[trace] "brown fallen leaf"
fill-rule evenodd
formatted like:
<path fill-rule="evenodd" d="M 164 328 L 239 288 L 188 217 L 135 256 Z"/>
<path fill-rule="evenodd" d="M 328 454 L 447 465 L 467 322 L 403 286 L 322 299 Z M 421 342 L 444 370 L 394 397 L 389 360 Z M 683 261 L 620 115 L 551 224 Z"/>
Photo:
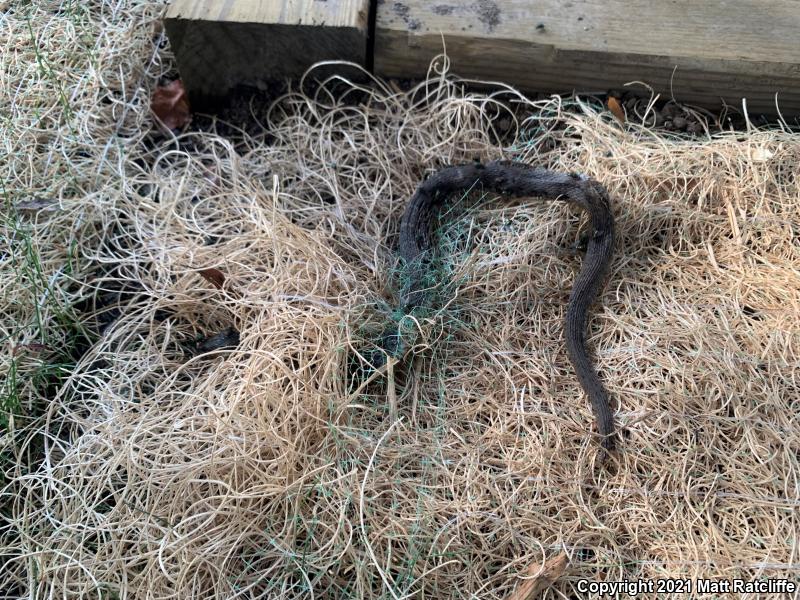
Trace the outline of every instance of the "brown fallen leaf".
<path fill-rule="evenodd" d="M 218 289 L 222 288 L 225 281 L 225 276 L 223 272 L 216 268 L 208 268 L 199 270 L 198 272 L 203 278 L 214 286 Z"/>
<path fill-rule="evenodd" d="M 190 107 L 187 95 L 181 80 L 175 80 L 166 85 L 157 87 L 151 99 L 151 110 L 158 119 L 162 121 L 167 128 L 172 129 L 180 128 L 188 123 L 191 119 L 191 114 Z"/>
<path fill-rule="evenodd" d="M 619 101 L 613 96 L 609 96 L 607 100 L 607 104 L 608 108 L 614 115 L 621 124 L 624 124 L 626 120 L 624 111 Z"/>
<path fill-rule="evenodd" d="M 514 592 L 509 596 L 507 600 L 532 600 L 542 593 L 545 589 L 554 583 L 565 571 L 568 561 L 566 553 L 562 552 L 546 561 L 542 568 L 538 563 L 534 564 L 529 567 L 528 574 L 533 578 L 524 580 Z"/>
<path fill-rule="evenodd" d="M 52 349 L 49 345 L 33 342 L 29 343 L 19 344 L 12 348 L 12 356 L 16 356 L 25 352 L 32 354 L 39 354 L 43 352 L 49 351 Z"/>

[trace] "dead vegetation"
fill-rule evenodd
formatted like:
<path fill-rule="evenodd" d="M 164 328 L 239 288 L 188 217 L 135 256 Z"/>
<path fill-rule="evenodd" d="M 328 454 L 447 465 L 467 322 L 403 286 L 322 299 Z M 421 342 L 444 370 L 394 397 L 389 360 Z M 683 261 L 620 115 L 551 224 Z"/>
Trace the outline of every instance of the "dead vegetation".
<path fill-rule="evenodd" d="M 4 416 L 1 554 L 9 558 L 0 576 L 20 597 L 507 598 L 539 566 L 566 551 L 570 563 L 545 594 L 570 598 L 578 581 L 650 578 L 799 578 L 800 491 L 800 222 L 800 138 L 777 127 L 693 137 L 657 133 L 632 121 L 623 126 L 599 104 L 554 98 L 532 103 L 509 88 L 480 93 L 464 91 L 438 58 L 429 78 L 406 93 L 377 80 L 365 85 L 339 80 L 314 87 L 304 80 L 270 106 L 252 107 L 264 134 L 224 138 L 210 130 L 155 136 L 149 96 L 172 59 L 152 30 L 162 7 L 147 1 L 96 5 L 39 3 L 2 14 L 3 145 L 2 363 Z M 564 251 L 578 238 L 579 216 L 563 206 L 476 196 L 441 235 L 447 251 L 445 301 L 420 327 L 413 355 L 358 390 L 349 366 L 390 316 L 397 225 L 405 203 L 426 172 L 476 158 L 508 158 L 590 175 L 605 184 L 613 197 L 619 237 L 612 272 L 589 332 L 598 367 L 616 405 L 623 452 L 615 470 L 598 470 L 591 411 L 567 361 L 561 337 L 565 300 L 581 258 Z M 241 333 L 238 345 L 201 354 L 188 348 L 232 326 Z M 528 104 L 526 121 L 504 107 Z"/>

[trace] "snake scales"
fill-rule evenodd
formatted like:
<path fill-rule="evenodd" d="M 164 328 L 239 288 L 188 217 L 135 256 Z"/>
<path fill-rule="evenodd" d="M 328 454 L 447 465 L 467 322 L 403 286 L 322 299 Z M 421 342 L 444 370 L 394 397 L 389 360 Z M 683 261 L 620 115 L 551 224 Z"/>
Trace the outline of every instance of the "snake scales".
<path fill-rule="evenodd" d="M 603 448 L 610 452 L 614 447 L 614 425 L 607 394 L 590 360 L 585 344 L 585 332 L 588 310 L 602 288 L 612 256 L 614 236 L 614 222 L 607 192 L 598 182 L 576 174 L 565 174 L 510 161 L 496 161 L 484 165 L 479 163 L 447 167 L 433 174 L 420 185 L 407 206 L 400 225 L 399 253 L 404 266 L 405 284 L 401 293 L 400 311 L 405 314 L 425 303 L 428 294 L 425 288 L 427 260 L 432 250 L 433 223 L 443 202 L 451 193 L 467 191 L 477 185 L 492 191 L 513 196 L 532 196 L 563 200 L 578 206 L 589 214 L 591 230 L 585 257 L 569 298 L 565 323 L 565 338 L 568 355 L 581 385 L 591 402 Z M 398 356 L 403 352 L 402 342 L 396 325 L 386 330 L 380 344 L 388 355 Z M 386 359 L 382 351 L 374 362 L 380 364 Z"/>

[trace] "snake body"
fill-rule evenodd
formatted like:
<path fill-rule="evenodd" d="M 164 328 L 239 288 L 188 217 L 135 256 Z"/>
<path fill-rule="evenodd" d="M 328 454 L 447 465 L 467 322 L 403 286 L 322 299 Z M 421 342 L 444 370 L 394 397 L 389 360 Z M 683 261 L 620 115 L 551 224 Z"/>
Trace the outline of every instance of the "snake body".
<path fill-rule="evenodd" d="M 404 267 L 405 284 L 401 293 L 401 311 L 405 314 L 426 302 L 427 293 L 425 284 L 427 259 L 433 250 L 433 226 L 443 201 L 453 193 L 464 192 L 478 186 L 491 191 L 518 197 L 540 197 L 565 201 L 584 209 L 589 214 L 591 230 L 585 257 L 569 298 L 564 330 L 567 352 L 580 384 L 591 402 L 603 448 L 610 452 L 614 447 L 614 423 L 606 391 L 589 357 L 585 343 L 585 332 L 589 308 L 598 295 L 604 283 L 612 257 L 614 238 L 614 223 L 607 192 L 597 181 L 575 174 L 565 174 L 510 161 L 496 161 L 484 165 L 479 163 L 447 167 L 433 174 L 420 185 L 407 206 L 400 225 L 399 253 Z M 384 335 L 382 345 L 388 354 L 396 356 L 403 351 L 400 338 L 396 326 Z"/>

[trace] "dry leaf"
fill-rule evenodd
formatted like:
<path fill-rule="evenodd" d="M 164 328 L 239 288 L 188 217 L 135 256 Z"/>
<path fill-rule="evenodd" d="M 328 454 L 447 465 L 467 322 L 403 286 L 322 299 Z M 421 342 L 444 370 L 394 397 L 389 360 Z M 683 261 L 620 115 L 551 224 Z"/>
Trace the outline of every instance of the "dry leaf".
<path fill-rule="evenodd" d="M 624 124 L 626 120 L 624 111 L 621 105 L 617 99 L 611 96 L 609 96 L 607 100 L 607 104 L 608 108 L 614 115 L 621 124 Z"/>
<path fill-rule="evenodd" d="M 12 347 L 12 356 L 15 356 L 24 352 L 39 354 L 46 351 L 50 351 L 51 347 L 47 345 L 34 342 L 29 343 L 21 344 Z"/>
<path fill-rule="evenodd" d="M 214 268 L 206 268 L 198 271 L 201 276 L 215 287 L 221 289 L 223 286 L 225 280 L 225 276 L 223 272 L 218 269 Z"/>
<path fill-rule="evenodd" d="M 181 80 L 176 80 L 164 86 L 159 86 L 154 92 L 151 101 L 151 110 L 164 124 L 167 128 L 172 129 L 180 128 L 186 124 L 191 120 L 191 115 L 188 97 Z"/>

